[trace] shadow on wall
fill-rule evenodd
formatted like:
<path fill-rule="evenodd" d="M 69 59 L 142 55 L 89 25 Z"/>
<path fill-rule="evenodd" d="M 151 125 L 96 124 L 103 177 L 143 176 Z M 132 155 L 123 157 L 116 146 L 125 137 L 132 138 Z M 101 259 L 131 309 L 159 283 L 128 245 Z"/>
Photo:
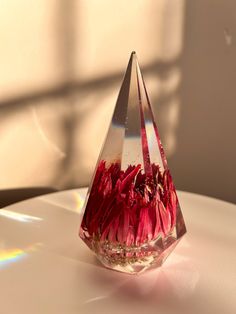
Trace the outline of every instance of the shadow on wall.
<path fill-rule="evenodd" d="M 42 75 L 38 89 L 33 89 L 19 97 L 17 89 L 0 106 L 0 173 L 0 189 L 31 186 L 48 186 L 59 189 L 65 189 L 88 185 L 112 112 L 130 51 L 136 49 L 147 87 L 156 115 L 161 137 L 166 151 L 174 180 L 178 189 L 209 195 L 236 203 L 235 183 L 236 175 L 234 168 L 236 153 L 234 136 L 236 132 L 234 99 L 236 99 L 236 90 L 234 86 L 236 79 L 235 63 L 236 21 L 234 14 L 236 7 L 235 1 L 208 0 L 171 2 L 161 1 L 133 2 L 125 12 L 122 22 L 119 14 L 114 14 L 113 4 L 110 8 L 111 14 L 109 23 L 114 24 L 114 29 L 104 28 L 97 14 L 97 10 L 101 13 L 100 3 L 92 7 L 85 1 L 71 1 L 69 6 L 65 0 L 61 0 L 51 9 L 53 18 L 48 14 L 47 34 L 52 33 L 47 40 L 52 59 L 44 60 L 46 67 L 51 65 L 49 73 L 57 73 L 50 76 L 46 71 L 36 72 Z M 128 35 L 121 38 L 122 44 L 114 39 L 113 31 L 120 35 L 126 26 Z M 115 43 L 109 47 L 110 60 L 105 56 L 103 42 Z M 121 1 L 118 12 L 124 13 L 123 6 L 127 7 L 127 1 Z M 36 65 L 42 56 L 32 54 L 32 59 Z M 33 39 L 27 41 L 37 52 L 39 50 Z M 140 13 L 151 19 L 143 19 L 144 26 L 138 18 Z M 25 86 L 31 81 L 30 76 L 25 79 Z M 44 54 L 47 48 L 42 48 Z M 24 48 L 28 52 L 33 50 Z"/>
<path fill-rule="evenodd" d="M 236 108 L 235 104 L 236 98 L 236 18 L 235 14 L 236 6 L 235 1 L 229 0 L 224 2 L 199 0 L 186 2 L 184 46 L 181 63 L 183 78 L 180 92 L 181 104 L 179 125 L 177 131 L 177 142 L 176 151 L 169 161 L 177 187 L 180 189 L 209 195 L 236 203 L 236 173 L 235 169 L 236 151 L 236 143 L 235 139 L 236 131 Z"/>
<path fill-rule="evenodd" d="M 153 1 L 139 2 L 132 0 L 129 4 L 124 0 L 116 4 L 116 8 L 106 0 L 90 6 L 85 0 L 74 1 L 42 2 L 31 9 L 31 19 L 25 17 L 25 7 L 30 5 L 30 0 L 25 0 L 22 6 L 14 2 L 4 8 L 0 20 L 6 26 L 1 34 L 6 43 L 0 59 L 5 71 L 1 93 L 0 116 L 0 189 L 4 190 L 13 188 L 48 186 L 59 189 L 64 189 L 88 185 L 112 113 L 130 52 L 135 49 L 138 54 L 143 72 L 153 103 L 160 103 L 162 108 L 158 112 L 163 130 L 163 136 L 175 142 L 174 137 L 176 122 L 173 129 L 165 118 L 175 105 L 171 100 L 178 98 L 180 77 L 179 65 L 182 43 L 183 0 L 178 5 L 168 4 L 164 1 Z M 16 43 L 15 37 L 17 37 L 17 56 L 15 47 Z M 171 41 L 165 40 L 171 36 Z M 104 42 L 110 44 L 104 46 Z M 21 23 L 24 18 L 25 24 Z"/>

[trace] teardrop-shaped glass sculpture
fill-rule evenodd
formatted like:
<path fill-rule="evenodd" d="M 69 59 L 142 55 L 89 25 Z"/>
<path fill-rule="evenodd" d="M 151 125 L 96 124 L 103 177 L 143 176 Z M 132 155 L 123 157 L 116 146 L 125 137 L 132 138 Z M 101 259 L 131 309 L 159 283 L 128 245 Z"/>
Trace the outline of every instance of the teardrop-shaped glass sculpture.
<path fill-rule="evenodd" d="M 136 54 L 132 52 L 119 94 L 110 126 L 102 149 L 88 193 L 83 217 L 80 229 L 80 236 L 91 250 L 95 252 L 102 264 L 111 269 L 133 274 L 141 272 L 152 267 L 160 266 L 179 241 L 180 237 L 184 235 L 186 230 L 173 182 L 168 168 L 167 163 L 144 83 L 137 60 Z"/>

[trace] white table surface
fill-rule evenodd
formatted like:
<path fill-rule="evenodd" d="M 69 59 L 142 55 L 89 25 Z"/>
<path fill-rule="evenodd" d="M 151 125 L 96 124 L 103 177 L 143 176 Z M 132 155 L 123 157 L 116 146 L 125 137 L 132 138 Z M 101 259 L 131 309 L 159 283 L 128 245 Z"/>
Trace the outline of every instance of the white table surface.
<path fill-rule="evenodd" d="M 178 193 L 188 232 L 161 268 L 143 274 L 139 276 L 133 276 L 112 271 L 101 267 L 92 253 L 77 236 L 81 217 L 80 213 L 84 198 L 85 189 L 62 192 L 39 197 L 12 205 L 0 210 L 0 314 L 7 314 L 75 314 L 99 313 L 104 314 L 142 314 L 157 313 L 192 314 L 236 314 L 236 205 L 210 198 L 185 192 Z"/>

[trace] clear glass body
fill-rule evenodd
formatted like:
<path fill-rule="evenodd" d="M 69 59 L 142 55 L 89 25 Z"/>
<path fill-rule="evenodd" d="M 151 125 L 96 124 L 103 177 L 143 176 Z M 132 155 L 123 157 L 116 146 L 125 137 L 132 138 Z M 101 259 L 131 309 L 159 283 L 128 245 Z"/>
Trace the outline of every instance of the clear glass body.
<path fill-rule="evenodd" d="M 110 126 L 96 168 L 88 193 L 84 214 L 80 229 L 80 236 L 88 246 L 97 256 L 104 266 L 115 270 L 133 274 L 137 274 L 150 268 L 160 266 L 178 242 L 181 237 L 186 231 L 185 225 L 174 186 L 167 163 L 143 80 L 135 53 L 132 53 L 118 98 Z"/>

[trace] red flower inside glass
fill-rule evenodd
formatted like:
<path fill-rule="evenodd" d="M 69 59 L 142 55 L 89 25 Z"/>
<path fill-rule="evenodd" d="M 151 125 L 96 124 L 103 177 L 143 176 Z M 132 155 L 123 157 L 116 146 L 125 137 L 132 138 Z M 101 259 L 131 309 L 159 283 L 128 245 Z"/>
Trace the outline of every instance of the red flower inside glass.
<path fill-rule="evenodd" d="M 178 242 L 186 230 L 173 182 L 168 167 L 142 77 L 135 53 L 132 53 L 120 92 L 105 142 L 101 152 L 93 180 L 90 187 L 84 214 L 80 230 L 80 236 L 106 267 L 116 270 L 133 274 L 138 273 L 153 267 L 160 266 Z"/>

